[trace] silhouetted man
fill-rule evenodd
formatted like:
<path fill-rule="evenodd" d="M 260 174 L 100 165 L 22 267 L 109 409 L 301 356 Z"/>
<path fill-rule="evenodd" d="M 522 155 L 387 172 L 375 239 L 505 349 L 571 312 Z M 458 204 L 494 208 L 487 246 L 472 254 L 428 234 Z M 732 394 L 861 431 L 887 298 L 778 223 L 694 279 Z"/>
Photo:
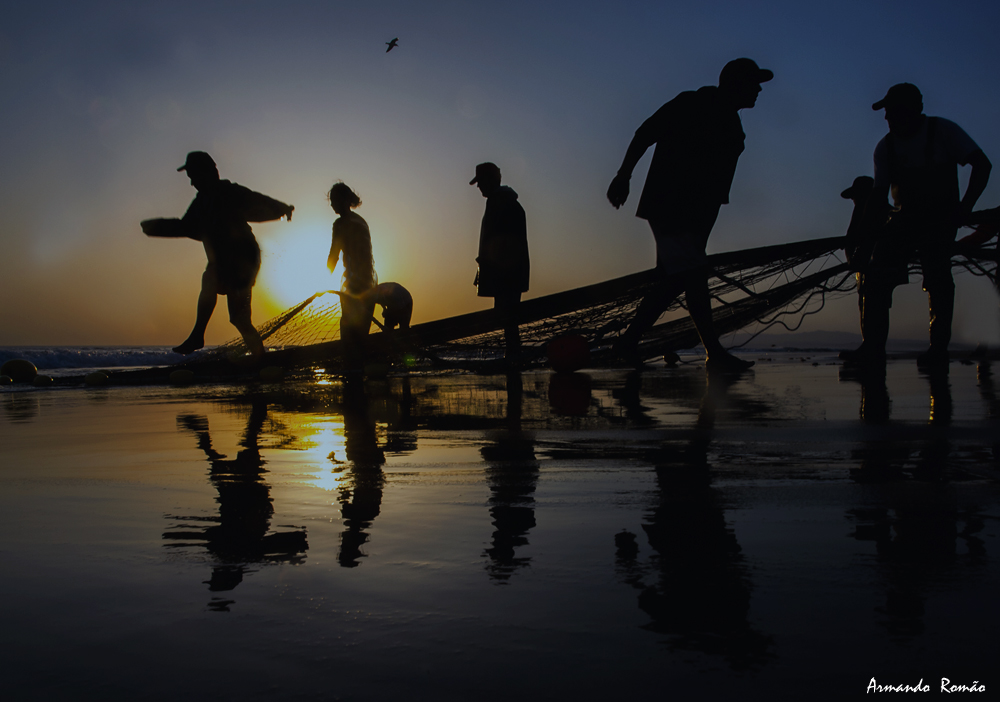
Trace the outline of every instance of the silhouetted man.
<path fill-rule="evenodd" d="M 869 207 L 875 179 L 868 176 L 858 176 L 850 187 L 841 193 L 842 198 L 853 200 L 854 206 L 846 237 L 845 251 L 852 267 L 856 272 L 858 287 L 860 321 L 863 343 L 858 349 L 839 353 L 842 360 L 858 363 L 870 362 L 885 363 L 885 348 L 889 331 L 889 313 L 894 287 L 908 283 L 907 261 L 896 255 L 886 226 L 891 212 L 888 202 L 884 200 Z M 882 224 L 876 228 L 865 227 L 866 215 Z"/>
<path fill-rule="evenodd" d="M 285 217 L 290 221 L 294 207 L 268 197 L 226 180 L 221 180 L 214 160 L 205 152 L 196 151 L 188 154 L 185 162 L 177 171 L 186 171 L 198 193 L 182 219 L 160 219 L 144 220 L 141 224 L 144 233 L 155 237 L 190 238 L 203 243 L 208 261 L 198 301 L 196 323 L 187 340 L 173 349 L 176 353 L 189 354 L 203 347 L 205 331 L 216 305 L 218 295 L 226 295 L 231 322 L 240 332 L 252 356 L 257 359 L 264 353 L 263 344 L 251 320 L 252 289 L 260 266 L 260 249 L 248 222 L 263 222 Z"/>
<path fill-rule="evenodd" d="M 738 111 L 755 105 L 762 83 L 772 80 L 774 74 L 745 57 L 728 62 L 721 72 L 718 86 L 705 86 L 696 91 L 683 92 L 663 106 L 639 127 L 629 146 L 621 166 L 606 195 L 616 209 L 627 200 L 632 170 L 650 145 L 657 144 L 637 209 L 637 216 L 648 220 L 657 246 L 657 268 L 660 279 L 657 288 L 643 300 L 631 325 L 614 346 L 618 355 L 633 362 L 641 361 L 637 349 L 642 336 L 681 292 L 685 292 L 688 309 L 705 348 L 708 366 L 720 370 L 742 370 L 754 364 L 729 354 L 719 342 L 712 320 L 705 247 L 721 205 L 728 203 L 730 188 L 745 138 Z"/>
<path fill-rule="evenodd" d="M 518 195 L 511 187 L 501 185 L 501 171 L 495 164 L 487 162 L 476 165 L 475 177 L 469 183 L 476 184 L 487 201 L 481 228 L 476 282 L 479 297 L 493 297 L 495 309 L 503 321 L 507 361 L 515 361 L 520 345 L 517 310 L 522 293 L 529 289 L 530 264 L 528 251 L 525 213 L 518 201 Z"/>
<path fill-rule="evenodd" d="M 956 124 L 946 119 L 924 115 L 922 97 L 918 88 L 908 82 L 891 86 L 884 98 L 872 105 L 873 110 L 884 109 L 889 132 L 877 145 L 874 153 L 875 179 L 867 226 L 878 227 L 879 211 L 891 190 L 898 212 L 893 214 L 890 228 L 900 257 L 908 262 L 916 253 L 923 275 L 923 287 L 928 293 L 930 317 L 930 344 L 928 350 L 918 357 L 918 366 L 944 365 L 948 363 L 955 288 L 951 270 L 951 255 L 958 226 L 967 220 L 989 179 L 992 164 L 974 141 Z M 960 199 L 957 165 L 972 165 L 972 170 L 965 195 Z"/>

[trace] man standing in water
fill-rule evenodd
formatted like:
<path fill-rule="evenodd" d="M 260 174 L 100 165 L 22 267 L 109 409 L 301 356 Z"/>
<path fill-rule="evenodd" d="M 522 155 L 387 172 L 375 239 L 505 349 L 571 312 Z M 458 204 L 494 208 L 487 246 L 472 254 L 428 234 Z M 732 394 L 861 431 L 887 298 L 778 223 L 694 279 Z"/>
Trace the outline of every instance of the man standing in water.
<path fill-rule="evenodd" d="M 208 153 L 197 151 L 188 153 L 185 163 L 177 171 L 186 171 L 192 185 L 199 192 L 182 219 L 147 219 L 140 224 L 146 236 L 193 239 L 203 243 L 208 261 L 198 301 L 196 323 L 187 340 L 172 350 L 181 354 L 190 354 L 204 346 L 204 336 L 219 295 L 226 295 L 231 322 L 239 331 L 253 358 L 259 358 L 264 352 L 262 341 L 251 321 L 252 290 L 260 265 L 260 249 L 248 222 L 263 222 L 285 217 L 290 221 L 294 207 L 220 178 L 216 164 Z"/>
<path fill-rule="evenodd" d="M 745 138 L 738 111 L 755 105 L 762 83 L 772 80 L 773 74 L 746 57 L 729 61 L 720 73 L 718 86 L 705 86 L 696 91 L 682 92 L 646 120 L 635 133 L 620 168 L 608 189 L 607 198 L 617 210 L 628 198 L 630 177 L 635 166 L 650 145 L 657 144 L 637 208 L 637 216 L 648 221 L 657 246 L 658 285 L 641 303 L 631 324 L 614 346 L 618 356 L 639 364 L 638 344 L 644 334 L 681 292 L 685 293 L 688 309 L 705 348 L 707 368 L 724 371 L 740 371 L 754 364 L 736 357 L 723 348 L 713 326 L 705 247 L 721 206 L 729 201 L 730 189 Z"/>
<path fill-rule="evenodd" d="M 892 215 L 889 230 L 892 234 L 889 243 L 903 262 L 908 262 L 915 255 L 920 261 L 924 289 L 928 294 L 930 318 L 928 350 L 918 357 L 918 365 L 925 367 L 947 367 L 955 288 L 951 270 L 951 256 L 958 227 L 968 220 L 974 206 L 987 185 L 992 166 L 985 154 L 957 124 L 945 119 L 923 115 L 922 94 L 914 84 L 902 83 L 891 87 L 883 99 L 871 105 L 873 110 L 884 110 L 889 132 L 877 145 L 874 154 L 874 186 L 866 215 L 866 226 L 874 229 L 883 224 L 879 219 L 890 191 L 898 211 Z M 958 165 L 972 165 L 972 170 L 964 197 L 959 199 Z M 884 348 L 868 348 L 864 345 L 852 355 L 861 356 L 884 353 Z"/>
<path fill-rule="evenodd" d="M 494 307 L 503 322 L 507 361 L 515 364 L 520 345 L 517 310 L 522 293 L 529 289 L 530 264 L 527 241 L 525 212 L 519 203 L 517 193 L 508 186 L 501 186 L 501 170 L 493 163 L 487 162 L 476 165 L 475 177 L 469 182 L 478 186 L 487 203 L 481 226 L 478 258 L 479 270 L 475 280 L 479 297 L 494 297 Z"/>

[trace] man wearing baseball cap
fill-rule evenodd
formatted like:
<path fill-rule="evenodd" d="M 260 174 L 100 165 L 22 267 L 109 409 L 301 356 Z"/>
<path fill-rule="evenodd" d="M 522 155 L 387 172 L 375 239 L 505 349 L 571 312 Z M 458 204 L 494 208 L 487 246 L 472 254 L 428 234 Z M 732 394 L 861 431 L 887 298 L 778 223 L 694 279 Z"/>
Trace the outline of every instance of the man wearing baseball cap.
<path fill-rule="evenodd" d="M 252 289 L 260 267 L 260 248 L 248 223 L 274 220 L 284 217 L 290 221 L 294 207 L 220 178 L 215 161 L 205 151 L 189 152 L 179 171 L 186 171 L 192 185 L 199 192 L 182 218 L 144 220 L 141 225 L 144 234 L 153 237 L 188 238 L 202 242 L 208 259 L 198 300 L 196 324 L 187 340 L 172 350 L 181 354 L 190 354 L 204 346 L 204 336 L 219 295 L 226 295 L 231 323 L 239 330 L 253 359 L 259 358 L 264 352 L 262 341 L 251 320 Z"/>
<path fill-rule="evenodd" d="M 841 198 L 853 200 L 854 207 L 846 236 L 845 250 L 849 262 L 856 273 L 860 322 L 863 341 L 859 349 L 842 351 L 839 358 L 852 363 L 885 362 L 885 349 L 889 328 L 889 310 L 894 287 L 908 283 L 907 264 L 885 248 L 889 246 L 882 236 L 884 228 L 874 231 L 864 227 L 867 211 L 873 188 L 874 180 L 871 176 L 857 176 L 849 188 L 842 191 Z M 882 200 L 879 220 L 884 223 L 888 220 L 891 209 L 887 202 Z"/>
<path fill-rule="evenodd" d="M 885 225 L 881 213 L 891 191 L 897 211 L 892 216 L 889 244 L 901 260 L 909 261 L 916 257 L 920 262 L 924 289 L 928 294 L 930 317 L 928 350 L 918 357 L 918 365 L 925 367 L 947 367 L 955 288 L 951 270 L 951 255 L 958 227 L 966 222 L 989 179 L 992 164 L 975 142 L 955 123 L 939 117 L 928 117 L 923 113 L 922 93 L 914 84 L 902 83 L 891 86 L 883 98 L 872 105 L 873 110 L 884 110 L 889 132 L 877 145 L 874 154 L 874 185 L 866 216 L 866 226 L 874 229 Z M 959 198 L 958 165 L 970 165 L 972 169 L 965 195 Z M 866 353 L 884 354 L 884 347 L 866 349 Z"/>
<path fill-rule="evenodd" d="M 615 352 L 623 359 L 637 364 L 642 362 L 638 346 L 643 335 L 682 291 L 685 295 L 688 309 L 705 348 L 707 368 L 724 371 L 739 371 L 753 366 L 753 362 L 737 358 L 723 348 L 713 326 L 705 247 L 721 206 L 729 202 L 729 193 L 745 138 L 739 115 L 741 109 L 754 107 L 762 83 L 772 80 L 773 73 L 746 57 L 728 62 L 720 73 L 719 84 L 681 93 L 646 120 L 635 133 L 620 168 L 608 189 L 607 198 L 617 210 L 628 199 L 630 178 L 635 165 L 650 146 L 656 146 L 635 214 L 648 221 L 656 243 L 659 280 L 656 289 L 645 297 L 628 329 L 615 344 Z"/>
<path fill-rule="evenodd" d="M 479 268 L 475 280 L 479 297 L 494 297 L 494 308 L 501 317 L 505 334 L 506 361 L 516 365 L 520 346 L 519 327 L 517 313 L 522 293 L 529 289 L 530 264 L 528 250 L 525 212 L 518 200 L 518 194 L 508 186 L 501 185 L 501 173 L 499 167 L 490 162 L 477 164 L 471 185 L 476 185 L 487 200 L 485 212 L 482 220 L 477 261 Z"/>

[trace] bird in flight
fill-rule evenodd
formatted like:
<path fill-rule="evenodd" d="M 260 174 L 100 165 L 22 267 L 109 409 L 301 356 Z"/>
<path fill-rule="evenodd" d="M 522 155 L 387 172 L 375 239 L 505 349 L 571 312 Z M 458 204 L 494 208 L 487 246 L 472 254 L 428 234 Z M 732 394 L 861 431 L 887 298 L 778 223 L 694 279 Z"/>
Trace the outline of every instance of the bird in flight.
<path fill-rule="evenodd" d="M 397 46 L 398 38 L 399 37 L 392 39 L 391 42 L 385 42 L 388 46 L 386 53 L 387 53 Z"/>

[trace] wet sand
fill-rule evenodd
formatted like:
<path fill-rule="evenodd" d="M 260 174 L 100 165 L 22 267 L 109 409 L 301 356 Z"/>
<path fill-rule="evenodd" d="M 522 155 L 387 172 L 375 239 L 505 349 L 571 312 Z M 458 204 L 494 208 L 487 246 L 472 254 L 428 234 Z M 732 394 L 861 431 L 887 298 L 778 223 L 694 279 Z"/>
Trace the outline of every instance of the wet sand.
<path fill-rule="evenodd" d="M 856 375 L 820 355 L 780 356 L 735 379 L 710 379 L 699 364 L 648 370 L 509 376 L 429 375 L 345 384 L 320 375 L 277 385 L 68 389 L 0 393 L 0 514 L 2 670 L 8 699 L 412 699 L 455 700 L 659 698 L 837 699 L 864 694 L 871 680 L 892 685 L 926 682 L 937 696 L 941 678 L 1000 690 L 996 675 L 1000 531 L 1000 402 L 989 369 L 953 362 L 947 375 L 923 376 L 911 361 L 891 360 L 884 374 Z"/>

